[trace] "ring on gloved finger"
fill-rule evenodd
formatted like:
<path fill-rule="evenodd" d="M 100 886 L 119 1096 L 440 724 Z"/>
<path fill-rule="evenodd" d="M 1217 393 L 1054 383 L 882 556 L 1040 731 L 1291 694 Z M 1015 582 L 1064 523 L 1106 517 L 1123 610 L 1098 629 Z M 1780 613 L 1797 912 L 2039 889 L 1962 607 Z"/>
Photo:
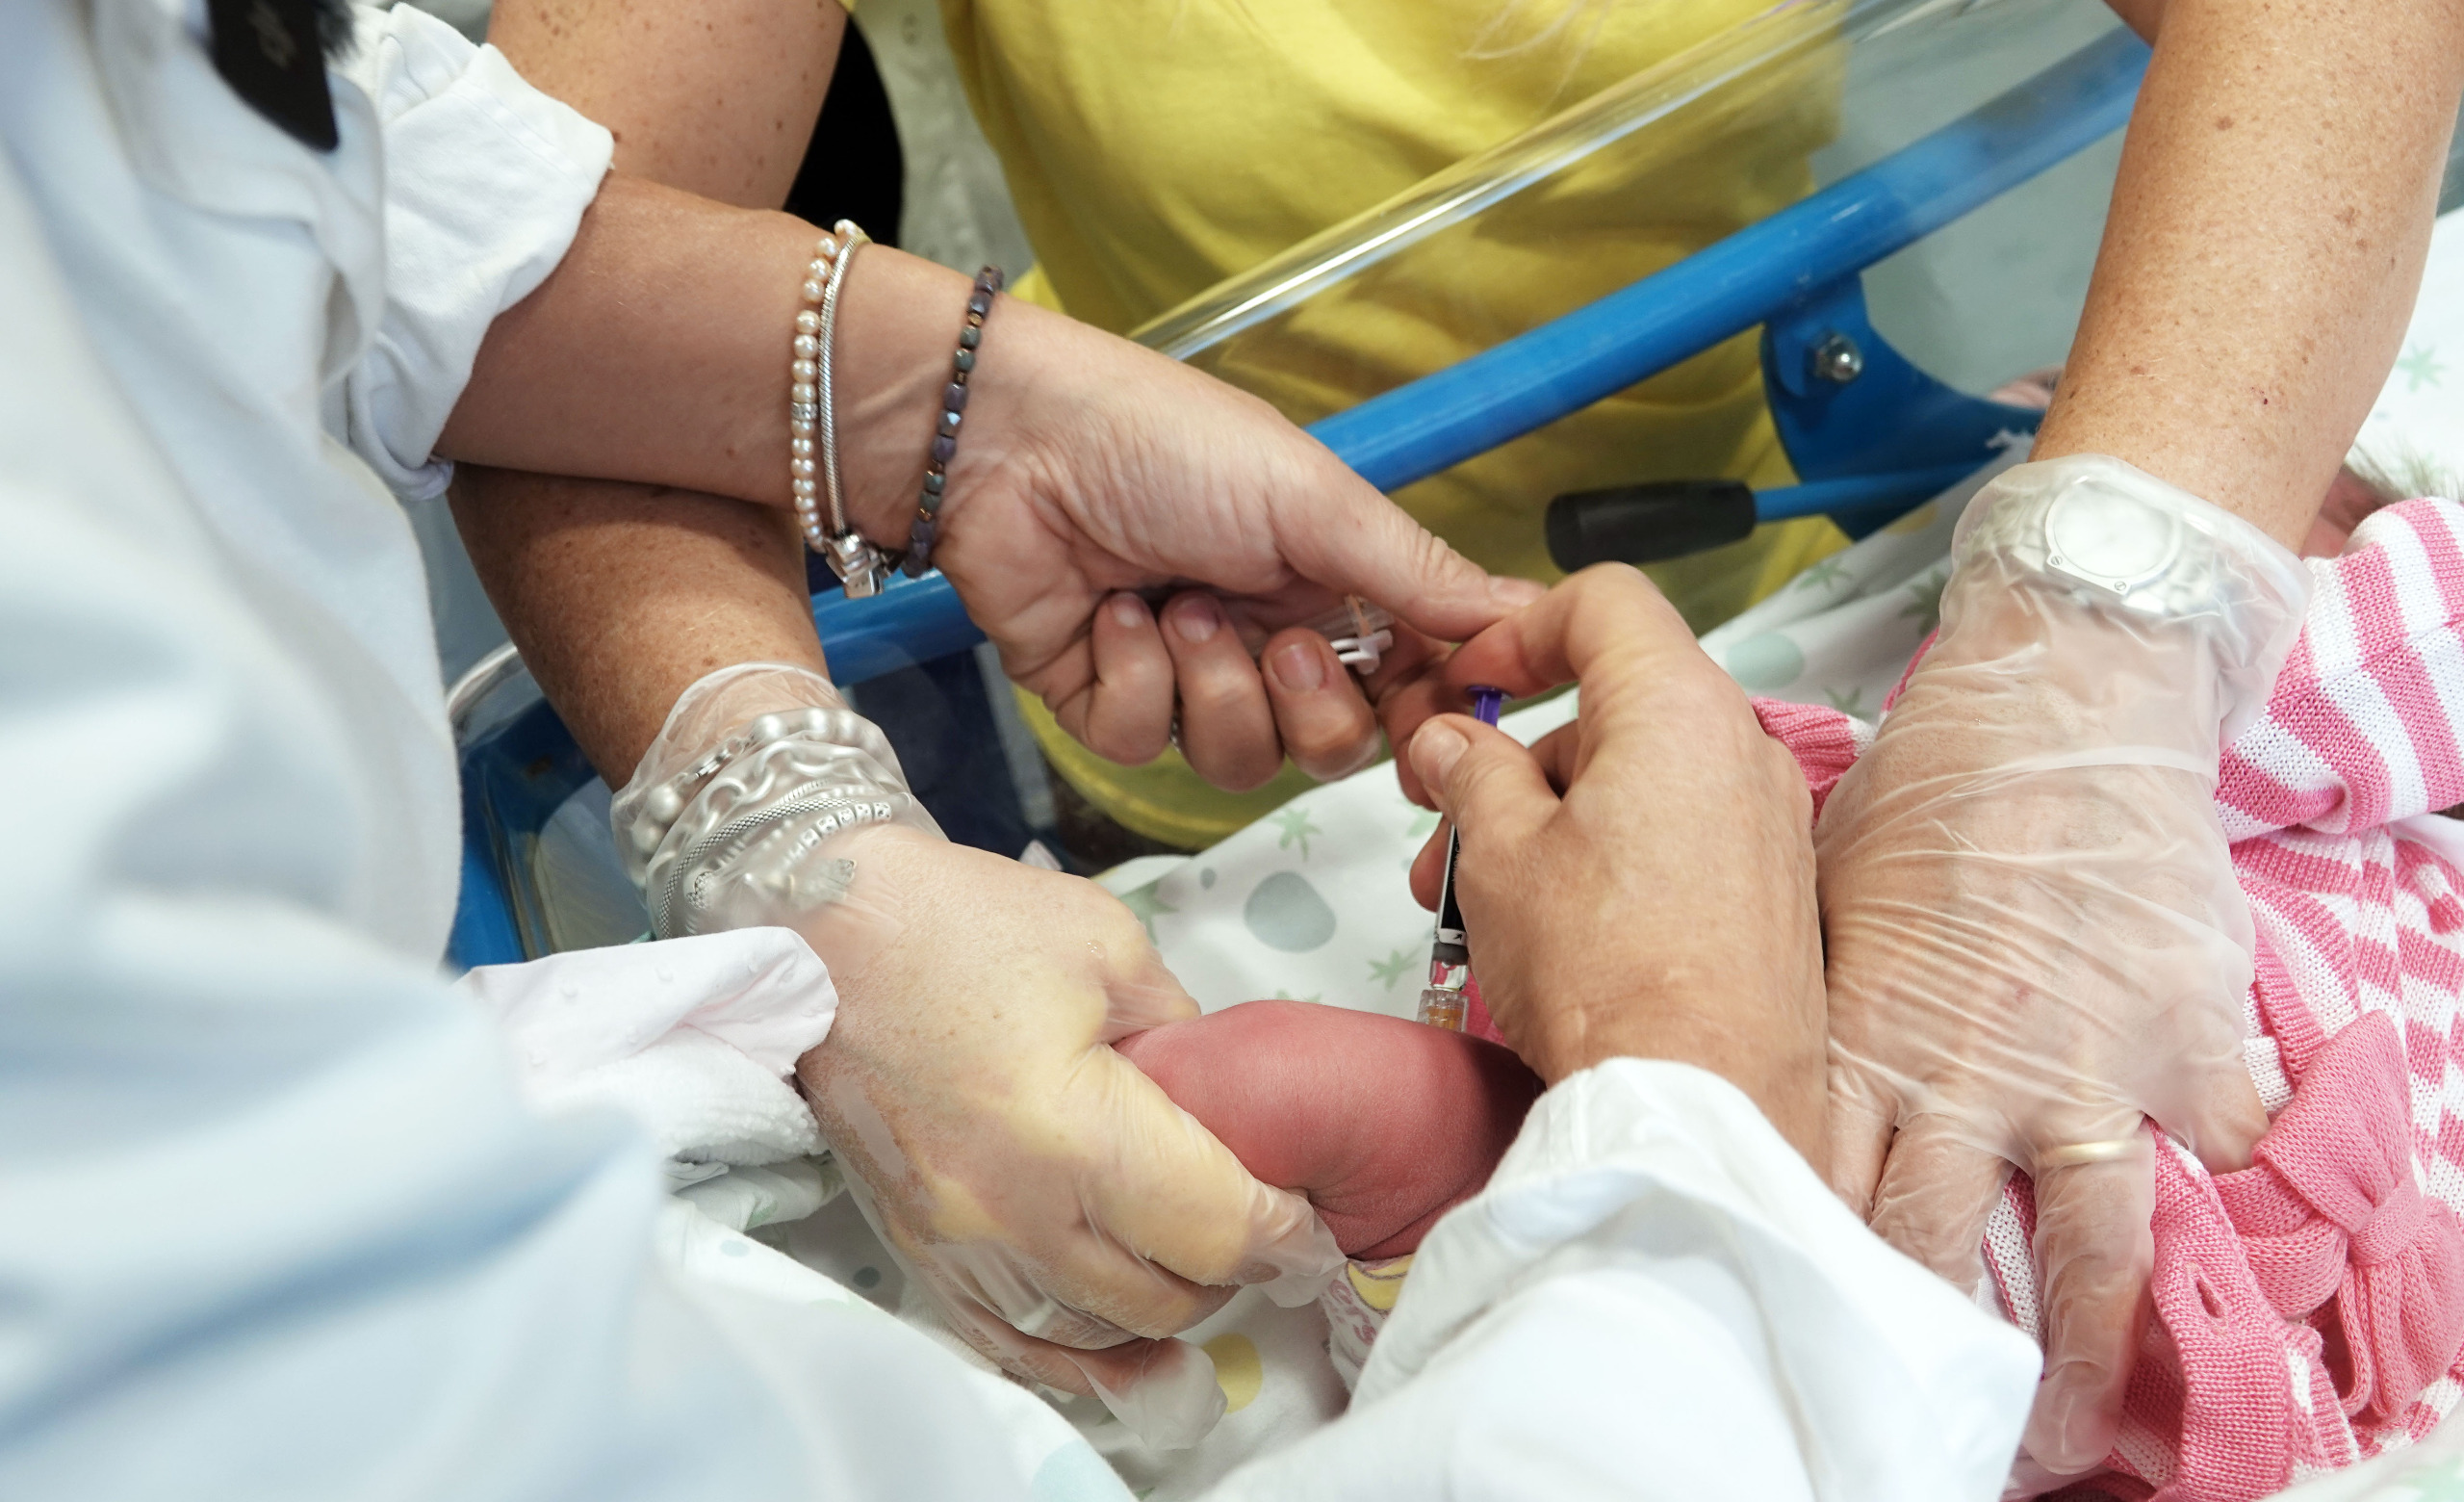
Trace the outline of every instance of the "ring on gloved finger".
<path fill-rule="evenodd" d="M 2143 1137 L 2135 1136 L 2076 1144 L 2049 1150 L 2037 1155 L 2039 1169 L 2089 1165 L 2126 1160 L 2139 1154 L 2143 1149 Z"/>

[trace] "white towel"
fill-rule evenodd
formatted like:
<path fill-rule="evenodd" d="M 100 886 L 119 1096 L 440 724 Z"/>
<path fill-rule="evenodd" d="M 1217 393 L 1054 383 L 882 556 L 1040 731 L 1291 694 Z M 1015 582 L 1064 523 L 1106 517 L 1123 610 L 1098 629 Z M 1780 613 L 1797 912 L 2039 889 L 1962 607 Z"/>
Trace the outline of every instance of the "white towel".
<path fill-rule="evenodd" d="M 782 928 L 755 928 L 665 942 L 574 951 L 521 965 L 483 967 L 465 974 L 456 988 L 496 1018 L 510 1045 L 526 1094 L 543 1110 L 560 1112 L 605 1104 L 636 1117 L 675 1165 L 670 1176 L 682 1183 L 716 1176 L 706 1165 L 762 1166 L 814 1153 L 823 1148 L 811 1113 L 788 1079 L 798 1057 L 826 1038 L 838 999 L 826 968 L 795 932 Z"/>

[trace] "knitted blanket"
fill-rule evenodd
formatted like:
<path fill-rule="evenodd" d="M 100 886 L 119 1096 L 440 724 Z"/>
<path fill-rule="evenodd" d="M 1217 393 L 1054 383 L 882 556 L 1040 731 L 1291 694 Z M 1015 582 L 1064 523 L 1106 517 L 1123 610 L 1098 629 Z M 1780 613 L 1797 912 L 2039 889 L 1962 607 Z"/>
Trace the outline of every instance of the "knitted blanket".
<path fill-rule="evenodd" d="M 2464 797 L 2464 506 L 2426 499 L 2391 506 L 2365 522 L 2343 556 L 2311 561 L 2318 587 L 2303 632 L 2262 717 L 2224 751 L 2215 800 L 2257 929 L 2256 979 L 2245 1003 L 2246 1065 L 2273 1120 L 2249 1170 L 2215 1178 L 2169 1138 L 2158 1151 L 2153 1309 L 2111 1466 L 2118 1492 L 2221 1501 L 2253 1497 L 2421 1437 L 2464 1396 L 2464 1076 L 2450 1062 L 2464 1057 L 2464 824 L 2437 815 Z M 1757 699 L 1763 726 L 1799 759 L 1819 811 L 1832 787 L 1872 739 L 1873 727 L 1835 709 Z M 1987 1261 L 2014 1323 L 2042 1335 L 2032 1254 L 2033 1200 L 2024 1175 L 2014 1177 L 1988 1235 Z"/>

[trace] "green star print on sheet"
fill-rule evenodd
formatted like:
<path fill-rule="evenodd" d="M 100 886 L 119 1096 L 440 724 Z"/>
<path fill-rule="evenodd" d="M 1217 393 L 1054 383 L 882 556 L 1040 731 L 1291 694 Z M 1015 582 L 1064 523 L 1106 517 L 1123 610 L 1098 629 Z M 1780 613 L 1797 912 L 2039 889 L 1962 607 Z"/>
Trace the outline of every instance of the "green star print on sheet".
<path fill-rule="evenodd" d="M 1846 568 L 1837 556 L 1833 556 L 1816 561 L 1801 574 L 1791 587 L 1798 590 L 1832 587 L 1845 578 Z"/>
<path fill-rule="evenodd" d="M 1940 598 L 1947 582 L 1948 569 L 1933 570 L 1903 587 L 1912 602 L 1899 612 L 1899 618 L 1933 621 L 1938 617 Z"/>
<path fill-rule="evenodd" d="M 2435 346 L 2415 346 L 2410 348 L 2404 357 L 2397 361 L 2395 369 L 2404 375 L 2408 381 L 2407 392 L 2418 392 L 2425 383 L 2435 387 L 2443 385 L 2444 364 L 2435 358 Z"/>
<path fill-rule="evenodd" d="M 1385 990 L 1391 992 L 1398 980 L 1401 979 L 1412 968 L 1414 961 L 1413 951 L 1407 948 L 1397 948 L 1383 962 L 1368 960 L 1372 977 L 1381 982 Z"/>

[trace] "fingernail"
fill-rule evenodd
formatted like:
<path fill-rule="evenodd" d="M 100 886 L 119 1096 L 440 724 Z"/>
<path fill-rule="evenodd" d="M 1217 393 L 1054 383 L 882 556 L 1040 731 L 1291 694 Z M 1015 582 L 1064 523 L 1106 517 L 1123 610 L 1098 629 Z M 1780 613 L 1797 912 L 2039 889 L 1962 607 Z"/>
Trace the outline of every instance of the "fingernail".
<path fill-rule="evenodd" d="M 2081 1470 L 2101 1459 L 2106 1446 L 2101 1411 L 2087 1392 L 2072 1393 L 2061 1417 L 2060 1443 L 2066 1464 Z"/>
<path fill-rule="evenodd" d="M 2089 1392 L 2074 1382 L 2043 1398 L 2047 1410 L 2040 1423 L 2032 1424 L 2030 1451 L 2039 1463 L 2060 1475 L 2083 1471 L 2102 1459 L 2105 1449 L 2100 1414 Z M 2063 1381 L 2057 1374 L 2047 1382 Z"/>
<path fill-rule="evenodd" d="M 1296 694 L 1315 692 L 1324 686 L 1325 676 L 1322 656 L 1310 642 L 1294 642 L 1274 653 L 1271 667 L 1278 681 L 1287 691 Z"/>
<path fill-rule="evenodd" d="M 1149 619 L 1145 604 L 1136 596 L 1124 593 L 1114 595 L 1108 608 L 1115 621 L 1123 627 L 1134 628 L 1142 626 Z"/>
<path fill-rule="evenodd" d="M 1174 630 L 1186 641 L 1194 645 L 1208 641 L 1226 621 L 1220 606 L 1212 596 L 1201 594 L 1189 597 L 1172 609 Z"/>
<path fill-rule="evenodd" d="M 1468 747 L 1468 740 L 1460 732 L 1439 721 L 1429 721 L 1423 726 L 1412 741 L 1410 751 L 1414 770 L 1432 794 L 1443 794 L 1447 773 Z"/>
<path fill-rule="evenodd" d="M 1534 581 L 1510 577 L 1491 577 L 1490 593 L 1493 603 L 1506 609 L 1520 609 L 1537 601 L 1548 592 L 1546 586 Z"/>

